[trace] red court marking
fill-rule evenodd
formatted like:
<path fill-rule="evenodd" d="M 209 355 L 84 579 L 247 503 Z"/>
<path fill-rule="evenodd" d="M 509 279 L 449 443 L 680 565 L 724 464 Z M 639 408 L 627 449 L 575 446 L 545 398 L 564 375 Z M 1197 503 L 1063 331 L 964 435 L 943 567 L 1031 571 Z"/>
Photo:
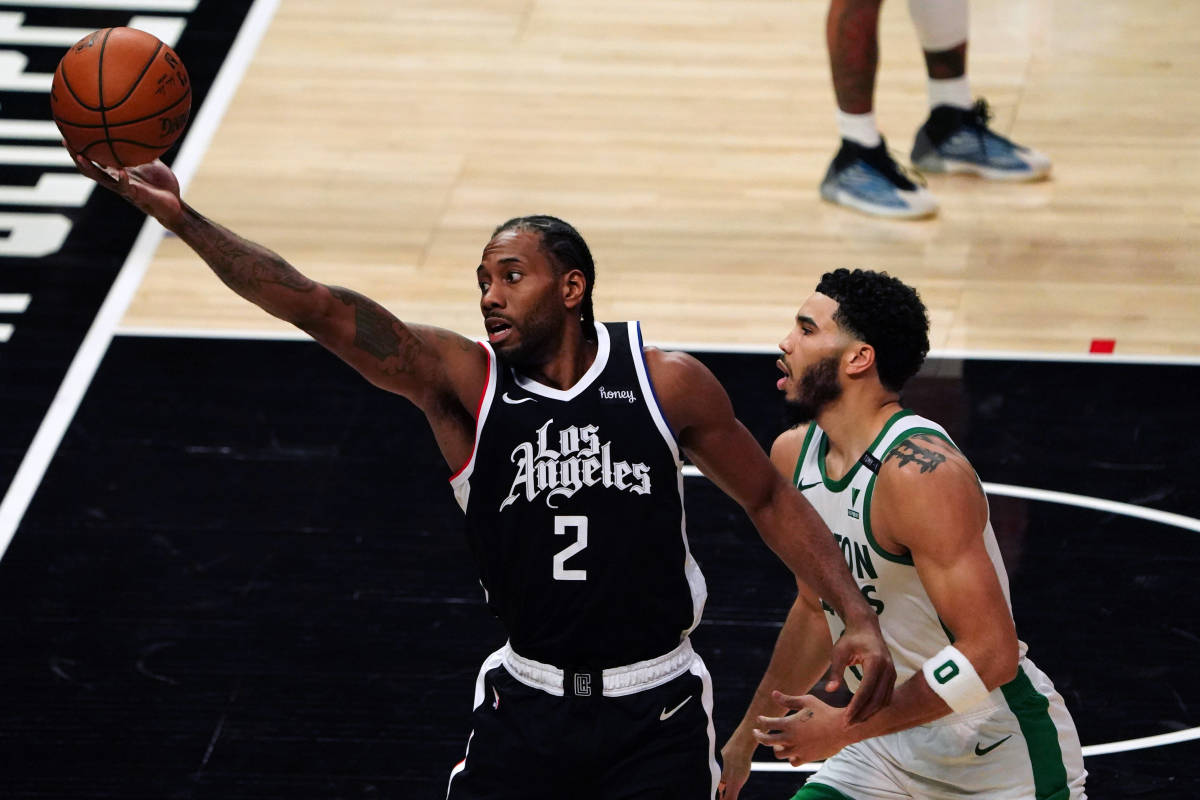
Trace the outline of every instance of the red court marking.
<path fill-rule="evenodd" d="M 1093 339 L 1090 344 L 1089 352 L 1093 354 L 1110 354 L 1114 353 L 1116 341 L 1113 339 Z"/>

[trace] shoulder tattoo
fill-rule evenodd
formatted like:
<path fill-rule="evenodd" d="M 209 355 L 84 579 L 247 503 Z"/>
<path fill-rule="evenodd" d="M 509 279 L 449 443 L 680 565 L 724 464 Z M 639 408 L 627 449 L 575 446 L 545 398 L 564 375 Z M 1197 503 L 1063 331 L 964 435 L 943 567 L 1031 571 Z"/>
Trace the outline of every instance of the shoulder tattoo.
<path fill-rule="evenodd" d="M 915 436 L 900 443 L 889 452 L 884 461 L 896 460 L 900 469 L 912 463 L 917 465 L 922 474 L 934 471 L 939 466 L 947 460 L 945 455 L 930 448 L 921 445 L 921 440 L 929 441 L 928 437 L 922 436 Z"/>

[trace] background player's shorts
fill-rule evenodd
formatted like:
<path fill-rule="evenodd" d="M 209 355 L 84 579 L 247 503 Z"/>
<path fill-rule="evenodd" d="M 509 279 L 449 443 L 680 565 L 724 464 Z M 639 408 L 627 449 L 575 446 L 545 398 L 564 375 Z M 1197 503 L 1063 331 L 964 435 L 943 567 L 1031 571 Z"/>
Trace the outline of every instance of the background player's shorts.
<path fill-rule="evenodd" d="M 906 797 L 939 800 L 968 797 L 978 800 L 1085 800 L 1083 757 L 1073 721 L 1048 677 L 1027 660 L 1023 660 L 1016 679 L 991 695 L 1000 700 L 976 711 L 950 715 L 929 724 L 855 743 L 826 761 L 792 800 L 895 800 Z"/>
<path fill-rule="evenodd" d="M 505 668 L 501 650 L 485 662 L 477 684 L 473 726 L 464 761 L 452 772 L 447 799 L 453 800 L 713 800 L 720 774 L 715 758 L 711 679 L 701 659 L 695 655 L 688 670 L 662 684 L 624 696 L 558 697 L 519 681 Z"/>

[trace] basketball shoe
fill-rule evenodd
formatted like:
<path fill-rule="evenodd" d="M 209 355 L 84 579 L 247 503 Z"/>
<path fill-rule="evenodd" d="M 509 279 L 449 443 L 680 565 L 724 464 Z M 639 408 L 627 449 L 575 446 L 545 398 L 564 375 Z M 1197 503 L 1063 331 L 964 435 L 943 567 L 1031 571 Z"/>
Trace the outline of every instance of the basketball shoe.
<path fill-rule="evenodd" d="M 1045 177 L 1051 170 L 1050 158 L 1037 151 L 1017 144 L 987 127 L 991 114 L 986 101 L 980 98 L 970 110 L 946 105 L 937 106 L 916 134 L 911 159 L 917 169 L 930 173 L 957 172 L 973 173 L 992 180 L 1029 181 Z"/>
<path fill-rule="evenodd" d="M 937 203 L 932 194 L 909 178 L 891 156 L 884 141 L 872 149 L 847 139 L 842 139 L 841 147 L 829 167 L 820 187 L 820 195 L 824 200 L 850 207 L 871 215 L 898 218 L 917 218 L 933 215 L 937 209 Z"/>

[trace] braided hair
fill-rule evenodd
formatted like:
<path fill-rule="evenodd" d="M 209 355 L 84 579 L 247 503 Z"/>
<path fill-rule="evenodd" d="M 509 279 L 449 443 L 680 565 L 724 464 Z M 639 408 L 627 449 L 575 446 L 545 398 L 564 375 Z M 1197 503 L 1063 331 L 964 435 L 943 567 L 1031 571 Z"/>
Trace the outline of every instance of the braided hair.
<path fill-rule="evenodd" d="M 584 335 L 589 340 L 596 340 L 592 295 L 596 278 L 594 261 L 586 242 L 575 228 L 561 219 L 547 215 L 534 215 L 510 219 L 496 228 L 492 235 L 493 238 L 502 232 L 511 230 L 532 232 L 539 236 L 541 249 L 560 275 L 576 268 L 584 274 L 587 284 L 580 311 Z"/>

